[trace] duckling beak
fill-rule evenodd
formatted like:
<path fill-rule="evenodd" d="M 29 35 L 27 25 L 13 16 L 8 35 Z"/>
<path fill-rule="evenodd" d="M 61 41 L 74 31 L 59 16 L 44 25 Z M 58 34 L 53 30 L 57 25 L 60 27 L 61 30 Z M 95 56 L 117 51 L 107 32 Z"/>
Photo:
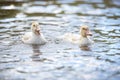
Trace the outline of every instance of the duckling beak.
<path fill-rule="evenodd" d="M 87 37 L 88 36 L 92 36 L 92 34 L 88 29 L 86 32 Z"/>
<path fill-rule="evenodd" d="M 37 35 L 40 35 L 40 29 L 36 29 L 35 32 Z"/>

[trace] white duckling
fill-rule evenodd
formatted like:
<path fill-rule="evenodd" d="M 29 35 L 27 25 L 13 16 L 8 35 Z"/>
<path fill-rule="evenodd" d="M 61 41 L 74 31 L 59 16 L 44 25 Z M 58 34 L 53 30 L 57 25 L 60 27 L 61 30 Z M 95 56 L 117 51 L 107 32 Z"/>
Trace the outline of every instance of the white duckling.
<path fill-rule="evenodd" d="M 60 37 L 59 38 L 72 43 L 79 44 L 80 47 L 86 47 L 92 44 L 93 42 L 90 38 L 91 35 L 92 37 L 92 34 L 89 29 L 88 26 L 84 25 L 85 26 L 81 26 L 80 29 L 80 35 L 77 34 L 67 33 Z"/>
<path fill-rule="evenodd" d="M 25 33 L 22 37 L 22 41 L 27 44 L 32 44 L 41 45 L 46 43 L 47 41 L 43 35 L 40 31 L 39 24 L 38 22 L 32 22 L 31 28 L 31 32 L 29 32 Z"/>
<path fill-rule="evenodd" d="M 81 26 L 80 31 L 80 38 L 79 43 L 80 47 L 86 47 L 92 44 L 93 42 L 90 38 L 91 35 L 92 37 L 92 33 L 90 31 L 88 26 Z"/>

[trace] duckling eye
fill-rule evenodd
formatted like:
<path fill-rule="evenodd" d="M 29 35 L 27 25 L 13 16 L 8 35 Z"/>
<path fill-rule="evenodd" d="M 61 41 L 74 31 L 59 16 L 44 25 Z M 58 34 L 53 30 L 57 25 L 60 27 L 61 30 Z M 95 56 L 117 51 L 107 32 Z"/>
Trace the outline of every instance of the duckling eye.
<path fill-rule="evenodd" d="M 83 28 L 83 30 L 89 30 L 87 28 Z"/>
<path fill-rule="evenodd" d="M 32 26 L 35 27 L 35 25 Z"/>
<path fill-rule="evenodd" d="M 83 30 L 86 30 L 86 28 L 83 28 Z"/>

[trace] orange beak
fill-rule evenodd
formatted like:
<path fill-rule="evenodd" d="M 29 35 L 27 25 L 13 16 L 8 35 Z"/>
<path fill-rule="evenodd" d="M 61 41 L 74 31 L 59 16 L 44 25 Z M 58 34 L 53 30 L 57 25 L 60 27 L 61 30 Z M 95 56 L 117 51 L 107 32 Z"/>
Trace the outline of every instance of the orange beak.
<path fill-rule="evenodd" d="M 92 36 L 92 34 L 88 29 L 86 32 L 87 37 L 88 36 Z"/>
<path fill-rule="evenodd" d="M 38 30 L 35 30 L 35 33 L 38 35 L 40 35 L 40 29 L 36 29 Z"/>

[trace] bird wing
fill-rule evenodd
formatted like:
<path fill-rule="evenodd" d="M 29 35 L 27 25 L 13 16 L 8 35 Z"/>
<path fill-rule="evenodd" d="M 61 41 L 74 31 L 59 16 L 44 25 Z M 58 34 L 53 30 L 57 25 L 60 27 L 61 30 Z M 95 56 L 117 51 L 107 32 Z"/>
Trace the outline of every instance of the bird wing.
<path fill-rule="evenodd" d="M 65 34 L 59 37 L 59 38 L 69 42 L 77 44 L 78 43 L 79 43 L 80 36 L 77 34 L 69 33 L 65 33 Z"/>
<path fill-rule="evenodd" d="M 22 36 L 22 41 L 25 42 L 30 40 L 31 34 L 29 31 L 28 33 L 24 33 L 26 34 Z"/>

